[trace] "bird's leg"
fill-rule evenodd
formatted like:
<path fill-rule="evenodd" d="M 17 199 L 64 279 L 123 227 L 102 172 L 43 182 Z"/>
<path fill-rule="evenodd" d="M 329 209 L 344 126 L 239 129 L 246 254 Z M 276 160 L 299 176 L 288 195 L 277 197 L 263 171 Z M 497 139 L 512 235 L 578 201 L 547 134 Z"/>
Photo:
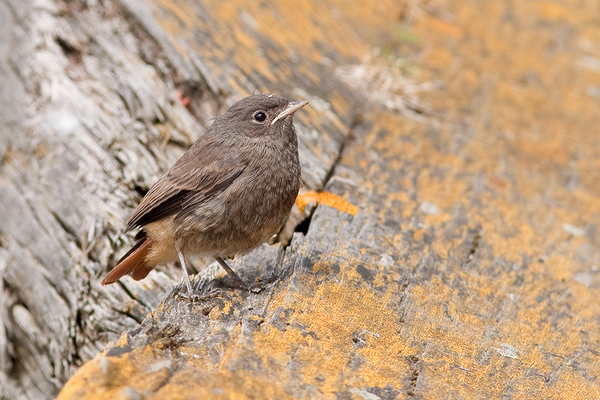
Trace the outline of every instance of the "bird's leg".
<path fill-rule="evenodd" d="M 191 283 L 189 278 L 186 264 L 185 259 L 183 253 L 180 249 L 177 249 L 178 254 L 181 265 L 183 272 L 183 276 L 187 286 L 188 291 L 188 295 L 191 299 L 192 294 L 192 290 Z"/>
<path fill-rule="evenodd" d="M 233 286 L 236 287 L 246 289 L 246 290 L 250 288 L 250 285 L 244 282 L 227 264 L 221 257 L 215 257 L 215 259 L 225 270 L 233 282 Z"/>

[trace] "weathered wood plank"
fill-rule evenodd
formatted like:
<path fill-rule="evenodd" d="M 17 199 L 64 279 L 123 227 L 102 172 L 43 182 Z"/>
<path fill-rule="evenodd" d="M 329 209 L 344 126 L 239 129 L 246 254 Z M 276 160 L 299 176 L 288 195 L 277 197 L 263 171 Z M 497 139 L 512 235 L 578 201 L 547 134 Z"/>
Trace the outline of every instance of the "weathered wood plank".
<path fill-rule="evenodd" d="M 285 79 L 272 73 L 284 59 L 272 59 L 274 52 L 255 54 L 254 48 L 229 60 L 235 40 L 220 58 L 208 54 L 223 47 L 221 29 L 235 29 L 240 32 L 248 21 L 226 22 L 215 8 L 206 14 L 198 2 L 195 27 L 182 36 L 173 35 L 186 30 L 185 24 L 173 31 L 165 29 L 165 16 L 185 15 L 187 3 L 98 2 L 16 1 L 0 1 L 0 78 L 2 83 L 0 122 L 0 209 L 4 211 L 0 219 L 3 333 L 0 337 L 0 395 L 12 398 L 50 398 L 82 362 L 90 358 L 125 329 L 135 327 L 180 278 L 170 267 L 139 284 L 130 280 L 103 289 L 97 280 L 126 249 L 130 241 L 123 233 L 124 224 L 142 192 L 158 178 L 229 104 L 255 90 L 273 91 L 295 98 L 310 96 L 314 110 L 298 124 L 305 186 L 310 189 L 322 188 L 349 130 L 353 97 L 339 85 L 334 113 L 325 89 L 332 70 L 296 50 L 296 63 L 288 64 Z M 186 109 L 177 97 L 178 90 L 191 101 Z M 241 67 L 249 62 L 268 68 L 261 71 Z M 256 39 L 261 48 L 267 44 L 265 33 Z M 312 82 L 319 73 L 323 84 Z M 224 26 L 215 28 L 210 22 L 218 21 Z M 304 72 L 293 67 L 302 63 Z M 316 129 L 327 132 L 322 138 Z"/>
<path fill-rule="evenodd" d="M 573 4 L 448 2 L 445 10 L 436 2 L 415 10 L 390 2 L 350 4 L 337 1 L 292 3 L 269 1 L 255 5 L 242 2 L 121 0 L 117 3 L 0 2 L 0 18 L 17 29 L 0 29 L 0 75 L 15 92 L 0 91 L 0 123 L 0 209 L 10 211 L 0 221 L 1 322 L 4 328 L 0 335 L 0 395 L 9 398 L 50 398 L 75 368 L 129 328 L 124 336 L 81 368 L 60 394 L 60 398 L 112 397 L 175 398 L 449 398 L 598 398 L 599 354 L 598 196 L 597 75 L 593 67 L 600 56 L 592 2 Z M 209 298 L 192 305 L 170 289 L 180 276 L 168 268 L 139 283 L 124 279 L 123 285 L 100 288 L 98 278 L 129 243 L 121 229 L 138 197 L 226 105 L 253 89 L 278 92 L 291 97 L 310 95 L 312 108 L 298 118 L 305 187 L 319 189 L 322 185 L 360 207 L 355 217 L 321 205 L 315 209 L 305 235 L 297 232 L 289 247 L 267 246 L 235 262 L 235 268 L 248 280 L 277 273 L 281 279 L 257 294 L 226 289 L 215 278 L 222 272 L 211 264 L 193 282 Z M 415 95 L 420 89 L 403 76 L 415 70 L 420 81 L 439 81 L 425 96 L 430 106 L 424 107 Z M 357 64 L 375 43 L 396 58 Z M 191 100 L 187 109 L 177 100 L 177 89 Z M 397 18 L 417 14 L 411 25 Z"/>
<path fill-rule="evenodd" d="M 587 176 L 596 176 L 597 137 L 589 133 L 600 121 L 588 111 L 597 106 L 593 96 L 572 96 L 566 109 L 562 99 L 574 88 L 584 93 L 595 81 L 591 74 L 580 74 L 572 85 L 523 84 L 523 72 L 549 83 L 556 72 L 572 76 L 575 62 L 593 50 L 562 46 L 573 53 L 548 60 L 544 43 L 551 43 L 562 31 L 545 30 L 555 17 L 569 15 L 568 33 L 588 26 L 586 4 L 574 8 L 569 5 L 538 6 L 541 23 L 529 20 L 537 11 L 521 5 L 508 14 L 493 5 L 458 2 L 451 4 L 457 26 L 425 15 L 413 26 L 420 36 L 436 44 L 420 64 L 422 74 L 444 82 L 427 97 L 440 116 L 408 120 L 373 106 L 353 128 L 354 140 L 349 143 L 326 188 L 353 202 L 361 211 L 354 217 L 327 207 L 317 206 L 306 236 L 297 234 L 285 253 L 280 282 L 257 295 L 226 291 L 193 306 L 181 302 L 172 292 L 150 317 L 109 349 L 86 365 L 63 391 L 64 398 L 81 398 L 76 392 L 82 380 L 103 390 L 108 399 L 126 385 L 112 380 L 109 371 L 133 371 L 126 384 L 131 392 L 153 398 L 177 398 L 192 394 L 214 398 L 466 398 L 595 398 L 599 397 L 598 276 L 596 265 L 600 257 L 595 234 L 599 220 L 597 188 Z M 513 56 L 516 62 L 503 70 L 489 61 Z M 363 65 L 362 77 L 375 83 L 371 90 L 385 90 Z M 239 261 L 246 266 L 261 264 L 258 253 Z M 507 16 L 520 19 L 511 26 L 513 36 L 505 35 Z M 218 283 L 201 280 L 198 289 L 208 291 Z M 485 56 L 471 50 L 480 41 L 485 44 Z M 532 36 L 536 45 L 519 47 Z M 528 98 L 531 103 L 521 101 L 515 92 Z M 385 93 L 375 99 L 394 99 Z M 391 104 L 392 109 L 411 110 Z"/>

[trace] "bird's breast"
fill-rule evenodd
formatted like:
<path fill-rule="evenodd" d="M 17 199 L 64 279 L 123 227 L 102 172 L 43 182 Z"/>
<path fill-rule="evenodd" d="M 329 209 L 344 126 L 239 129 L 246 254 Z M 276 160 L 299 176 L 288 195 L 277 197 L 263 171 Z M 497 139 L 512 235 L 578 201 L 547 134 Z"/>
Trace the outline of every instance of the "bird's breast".
<path fill-rule="evenodd" d="M 230 186 L 217 196 L 199 207 L 188 219 L 181 234 L 192 252 L 207 254 L 206 249 L 214 248 L 215 252 L 207 255 L 217 255 L 222 256 L 248 252 L 262 244 L 280 230 L 294 203 L 300 187 L 300 168 L 297 153 L 268 149 L 258 152 L 259 156 L 251 160 L 243 172 Z"/>

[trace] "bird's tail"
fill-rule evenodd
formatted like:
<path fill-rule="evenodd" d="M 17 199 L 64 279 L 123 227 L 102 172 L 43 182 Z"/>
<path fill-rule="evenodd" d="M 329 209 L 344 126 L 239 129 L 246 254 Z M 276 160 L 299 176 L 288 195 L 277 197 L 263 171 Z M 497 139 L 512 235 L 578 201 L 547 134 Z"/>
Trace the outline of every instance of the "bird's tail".
<path fill-rule="evenodd" d="M 116 266 L 108 273 L 101 283 L 103 285 L 111 284 L 119 280 L 123 276 L 128 274 L 135 280 L 140 280 L 146 277 L 154 268 L 154 266 L 149 266 L 145 261 L 147 255 L 151 247 L 151 241 L 146 239 L 145 235 L 137 235 L 140 237 L 138 241 L 118 262 Z"/>

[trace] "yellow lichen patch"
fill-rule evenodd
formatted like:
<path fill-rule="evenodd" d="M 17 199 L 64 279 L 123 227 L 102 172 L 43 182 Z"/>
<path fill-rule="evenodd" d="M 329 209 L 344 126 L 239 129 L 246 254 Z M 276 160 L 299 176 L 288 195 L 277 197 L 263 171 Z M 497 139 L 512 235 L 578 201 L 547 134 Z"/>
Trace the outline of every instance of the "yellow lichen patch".
<path fill-rule="evenodd" d="M 452 181 L 441 179 L 431 175 L 430 171 L 423 171 L 418 180 L 418 184 L 421 190 L 420 200 L 423 202 L 430 202 L 437 205 L 440 210 L 446 210 L 456 205 L 456 203 L 463 200 L 468 189 L 466 181 L 460 180 L 454 180 Z"/>
<path fill-rule="evenodd" d="M 580 325 L 583 321 L 567 319 L 556 327 L 546 320 L 548 316 L 545 302 L 531 308 L 519 310 L 521 304 L 536 304 L 548 282 L 533 282 L 518 293 L 510 293 L 506 280 L 490 280 L 462 275 L 467 284 L 465 293 L 460 293 L 436 279 L 427 284 L 411 288 L 408 301 L 413 302 L 422 312 L 412 317 L 403 327 L 403 336 L 418 336 L 427 342 L 428 351 L 421 356 L 426 365 L 426 375 L 438 377 L 437 383 L 444 394 L 450 389 L 457 390 L 463 395 L 483 393 L 490 397 L 497 397 L 502 393 L 508 380 L 522 381 L 522 376 L 531 373 L 538 374 L 547 381 L 550 377 L 555 381 L 569 382 L 586 393 L 598 393 L 598 389 L 585 383 L 581 375 L 566 367 L 565 360 L 576 356 L 583 345 L 577 336 L 582 334 L 566 336 L 559 330 L 570 330 L 572 325 Z M 586 295 L 572 305 L 582 310 L 594 301 Z M 539 397 L 550 398 L 553 388 L 543 385 Z M 524 383 L 520 390 L 526 390 L 532 383 Z M 489 379 L 489 372 L 494 373 L 494 379 Z M 556 358 L 548 358 L 548 353 L 554 354 Z M 457 380 L 465 385 L 456 384 Z M 557 298 L 550 301 L 561 301 Z"/>
<path fill-rule="evenodd" d="M 272 380 L 258 377 L 242 370 L 234 371 L 223 369 L 218 370 L 186 367 L 176 372 L 169 380 L 169 385 L 164 386 L 154 394 L 152 398 L 159 399 L 181 400 L 193 398 L 198 399 L 232 399 L 236 400 L 282 398 L 289 398 L 286 392 L 280 385 L 274 385 Z"/>
<path fill-rule="evenodd" d="M 399 398 L 409 397 L 406 387 L 414 376 L 414 363 L 420 364 L 414 388 L 426 398 L 600 398 L 596 377 L 600 376 L 597 354 L 599 304 L 595 228 L 600 207 L 598 135 L 597 86 L 598 34 L 595 2 L 448 2 L 446 11 L 416 18 L 414 32 L 427 48 L 414 59 L 420 81 L 442 82 L 441 88 L 419 93 L 435 112 L 418 120 L 382 111 L 365 112 L 361 117 L 369 128 L 346 147 L 340 163 L 351 171 L 362 212 L 386 232 L 370 234 L 368 224 L 360 228 L 365 241 L 342 237 L 334 245 L 337 253 L 323 253 L 306 275 L 293 275 L 293 285 L 278 283 L 261 316 L 243 316 L 241 325 L 227 326 L 227 342 L 179 348 L 186 362 L 159 394 L 165 397 L 249 398 L 286 398 L 292 395 L 334 399 L 337 391 L 368 386 L 388 386 L 401 391 Z M 350 7 L 343 0 L 321 3 L 267 1 L 266 9 L 239 0 L 228 3 L 209 1 L 206 10 L 215 17 L 202 19 L 192 3 L 174 2 L 179 9 L 160 16 L 166 29 L 176 32 L 178 49 L 196 49 L 210 70 L 240 92 L 256 73 L 281 84 L 296 73 L 312 86 L 324 78 L 310 64 L 289 62 L 297 59 L 326 64 L 327 54 L 349 54 L 358 60 L 372 44 L 363 39 L 389 35 L 399 15 L 390 1 L 357 3 Z M 298 116 L 308 123 L 327 113 L 331 121 L 319 120 L 309 125 L 326 138 L 328 125 L 341 129 L 352 102 L 334 91 L 328 100 L 337 115 L 314 108 Z M 310 191 L 298 197 L 299 210 L 316 201 L 346 212 L 357 209 L 339 197 Z M 212 309 L 206 318 L 217 333 L 224 314 L 240 318 L 238 297 Z M 205 32 L 219 32 L 217 46 L 201 53 L 202 43 L 187 43 L 197 25 Z M 136 360 L 151 360 L 152 352 L 171 354 L 166 342 L 134 352 Z M 306 144 L 313 153 L 324 154 L 328 142 L 317 141 Z M 123 364 L 123 373 L 138 378 L 142 366 Z M 359 251 L 361 260 L 348 259 L 349 251 Z M 285 318 L 276 321 L 275 313 L 285 310 Z M 259 48 L 263 37 L 274 45 Z M 371 263 L 372 257 L 382 257 L 381 266 Z M 351 30 L 344 22 L 355 21 Z"/>
<path fill-rule="evenodd" d="M 560 280 L 570 279 L 572 275 L 575 271 L 573 271 L 571 257 L 563 255 L 556 254 L 552 254 L 544 261 L 547 266 L 547 270 L 553 275 L 555 279 Z"/>
<path fill-rule="evenodd" d="M 368 50 L 366 44 L 346 22 L 357 17 L 355 8 L 360 8 L 363 12 L 360 17 L 363 21 L 368 20 L 378 24 L 393 25 L 395 21 L 391 13 L 378 12 L 368 5 L 337 8 L 334 4 L 309 1 L 294 2 L 274 1 L 268 2 L 265 6 L 270 12 L 245 1 L 234 1 L 226 3 L 215 1 L 207 1 L 202 9 L 181 1 L 163 0 L 155 9 L 158 21 L 176 39 L 172 40 L 176 45 L 182 38 L 186 38 L 187 47 L 195 49 L 201 55 L 207 50 L 201 47 L 204 43 L 190 37 L 194 32 L 195 27 L 200 27 L 205 32 L 227 31 L 213 37 L 219 44 L 210 51 L 210 56 L 223 60 L 232 61 L 237 65 L 244 66 L 246 74 L 257 72 L 272 82 L 282 81 L 294 75 L 291 71 L 284 71 L 289 59 L 300 55 L 304 61 L 323 63 L 324 57 L 318 45 L 324 44 L 344 55 L 365 54 Z M 323 78 L 317 75 L 301 61 L 295 65 L 310 80 L 319 84 Z M 160 9 L 167 9 L 172 12 L 165 17 Z M 392 2 L 385 2 L 384 9 L 396 5 Z M 187 21 L 180 27 L 175 26 L 178 20 Z M 325 25 L 329 26 L 327 30 L 320 29 Z"/>
<path fill-rule="evenodd" d="M 155 3 L 151 2 L 147 3 L 153 10 L 155 14 L 157 23 L 168 33 L 181 39 L 190 37 L 192 27 L 197 23 L 193 10 L 190 6 L 185 4 L 181 5 L 169 0 Z M 189 58 L 186 47 L 178 40 L 173 40 L 172 43 L 177 52 L 185 59 Z"/>
<path fill-rule="evenodd" d="M 304 212 L 305 207 L 310 203 L 314 202 L 323 205 L 338 209 L 340 211 L 355 215 L 359 210 L 358 208 L 339 196 L 329 192 L 321 192 L 309 191 L 298 195 L 296 201 L 296 205 L 301 213 Z"/>
<path fill-rule="evenodd" d="M 254 348 L 262 355 L 263 363 L 274 359 L 285 366 L 292 357 L 299 365 L 299 372 L 306 384 L 319 384 L 327 398 L 334 398 L 333 392 L 341 389 L 346 385 L 352 387 L 358 385 L 377 386 L 384 387 L 389 384 L 398 388 L 402 386 L 402 381 L 406 375 L 406 363 L 404 358 L 412 353 L 412 347 L 406 340 L 398 335 L 398 315 L 387 306 L 393 290 L 382 297 L 365 288 L 359 288 L 335 282 L 325 282 L 313 291 L 291 294 L 286 303 L 293 311 L 284 332 L 272 327 L 257 332 L 253 339 Z M 348 372 L 352 360 L 360 359 L 353 373 Z"/>
<path fill-rule="evenodd" d="M 459 39 L 462 35 L 462 29 L 459 27 L 449 24 L 449 23 L 436 18 L 430 17 L 426 14 L 419 17 L 424 23 L 428 25 L 432 28 L 446 35 L 451 36 Z"/>
<path fill-rule="evenodd" d="M 85 399 L 90 398 L 89 394 L 93 393 L 93 399 L 119 399 L 124 388 L 129 387 L 132 391 L 145 392 L 157 391 L 164 383 L 168 376 L 167 368 L 152 368 L 152 351 L 148 352 L 148 348 L 125 354 L 120 357 L 107 357 L 100 354 L 79 369 L 59 394 L 58 399 Z M 131 357 L 135 352 L 135 362 Z M 141 368 L 135 364 L 141 364 Z"/>
<path fill-rule="evenodd" d="M 425 233 L 425 230 L 423 229 L 417 229 L 413 234 L 413 238 L 418 241 L 422 240 Z"/>
<path fill-rule="evenodd" d="M 443 222 L 447 221 L 451 218 L 450 214 L 446 213 L 443 213 L 438 215 L 432 214 L 423 216 L 423 221 L 426 226 L 438 226 L 442 224 Z"/>
<path fill-rule="evenodd" d="M 296 199 L 295 203 L 298 209 L 301 213 L 303 213 L 306 206 L 309 204 L 317 201 L 318 195 L 316 192 L 311 190 L 307 192 L 299 194 Z"/>
<path fill-rule="evenodd" d="M 567 9 L 558 4 L 544 1 L 543 2 L 535 2 L 535 6 L 539 13 L 544 17 L 550 19 L 557 19 L 567 17 L 569 14 L 569 9 Z"/>
<path fill-rule="evenodd" d="M 129 345 L 129 337 L 127 333 L 125 331 L 120 337 L 117 342 L 117 346 L 122 347 L 124 346 Z"/>

